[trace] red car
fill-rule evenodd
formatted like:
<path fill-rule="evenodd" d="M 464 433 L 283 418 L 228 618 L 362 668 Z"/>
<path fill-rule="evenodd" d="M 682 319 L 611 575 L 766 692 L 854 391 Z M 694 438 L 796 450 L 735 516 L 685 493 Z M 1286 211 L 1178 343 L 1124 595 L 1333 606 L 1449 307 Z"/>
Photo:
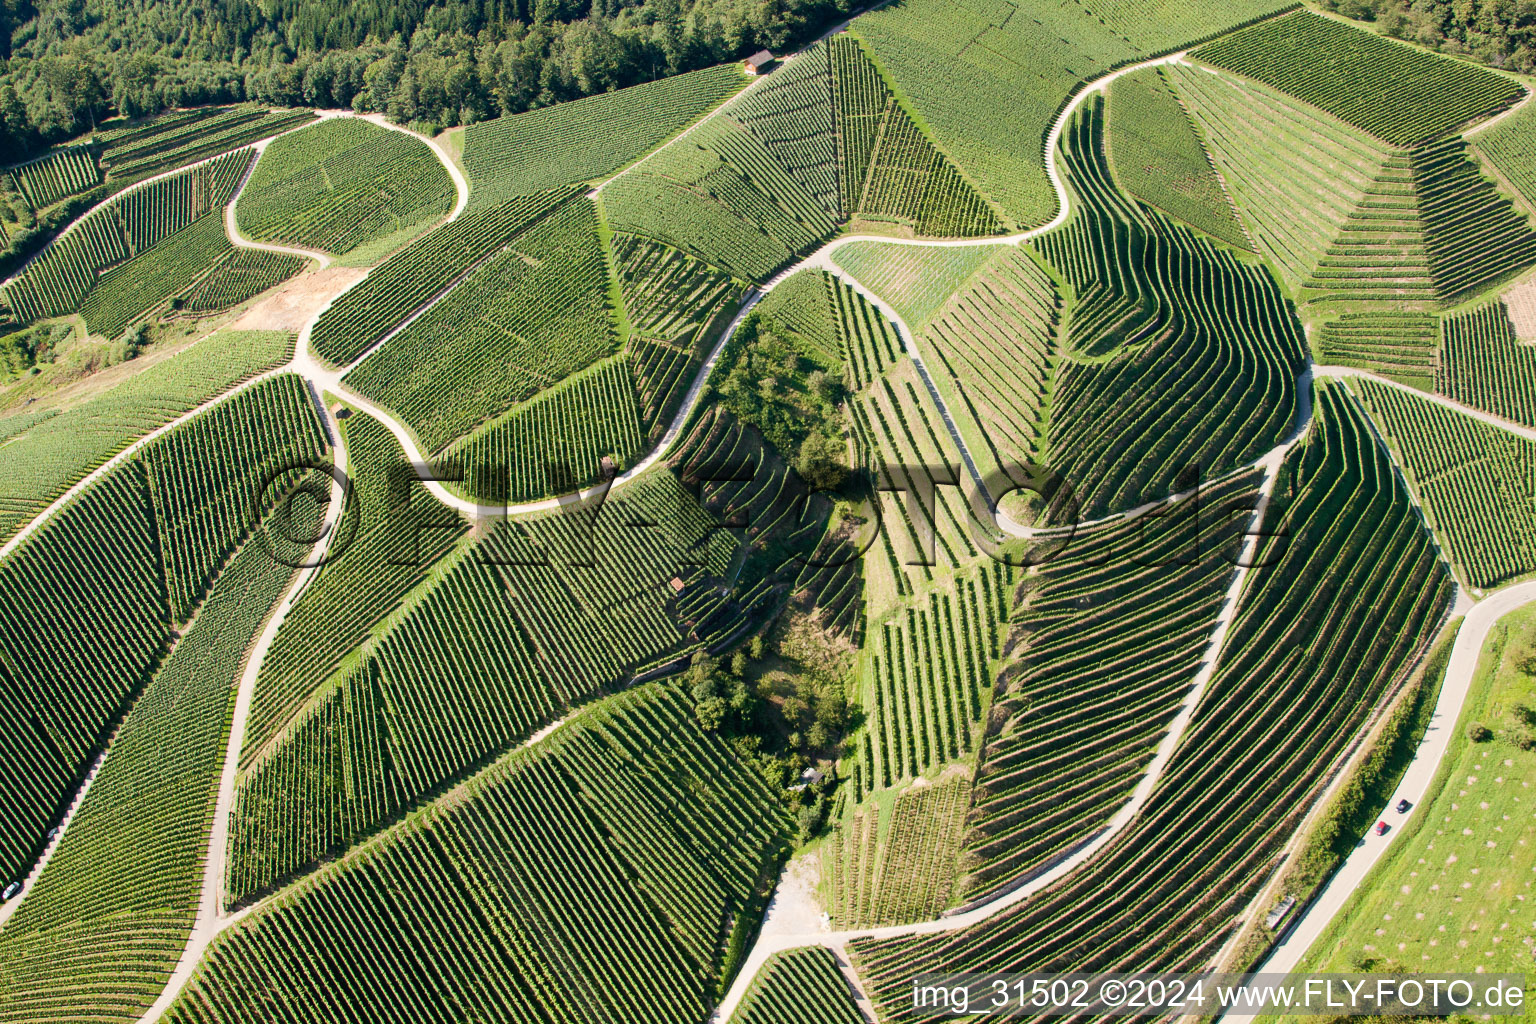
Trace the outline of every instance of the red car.
<path fill-rule="evenodd" d="M 1379 821 L 1374 830 L 1378 836 L 1385 835 L 1389 830 L 1390 826 L 1384 821 Z"/>

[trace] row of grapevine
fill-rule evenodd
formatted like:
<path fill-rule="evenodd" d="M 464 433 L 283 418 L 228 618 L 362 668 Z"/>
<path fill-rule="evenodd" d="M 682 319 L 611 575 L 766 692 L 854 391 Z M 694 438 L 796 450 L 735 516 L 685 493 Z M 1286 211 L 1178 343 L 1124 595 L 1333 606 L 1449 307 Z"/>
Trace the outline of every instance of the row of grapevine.
<path fill-rule="evenodd" d="M 619 471 L 636 463 L 646 446 L 637 404 L 637 386 L 628 359 L 616 356 L 565 379 L 499 419 L 482 426 L 447 450 L 443 460 L 452 477 L 462 479 L 465 491 L 479 501 L 513 503 L 568 493 L 600 479 L 605 458 Z"/>
<path fill-rule="evenodd" d="M 88 1015 L 119 1020 L 145 1013 L 180 957 L 197 910 L 219 769 L 224 754 L 232 700 L 246 652 L 292 574 L 259 544 L 248 544 L 221 575 L 199 615 L 135 703 L 62 841 L 17 914 L 0 935 L 0 1021 L 18 1024 Z"/>
<path fill-rule="evenodd" d="M 579 197 L 562 206 L 516 238 L 400 334 L 365 359 L 345 377 L 349 385 L 368 398 L 395 411 L 416 432 L 427 451 L 437 452 L 481 423 L 504 412 L 615 350 L 617 337 L 609 299 L 607 267 L 592 201 Z"/>
<path fill-rule="evenodd" d="M 113 180 L 134 179 L 242 147 L 252 142 L 279 134 L 312 119 L 315 114 L 304 110 L 270 110 L 254 104 L 229 107 L 203 107 L 169 112 L 126 127 L 97 131 L 91 140 L 101 151 L 102 162 Z"/>
<path fill-rule="evenodd" d="M 246 332 L 220 331 L 181 352 L 174 359 L 157 362 L 101 394 L 46 416 L 2 419 L 7 441 L 0 449 L 0 473 L 7 481 L 7 501 L 0 517 L 0 538 L 7 538 L 91 470 L 136 439 L 257 373 L 279 366 L 292 355 L 294 336 L 278 332 Z"/>
<path fill-rule="evenodd" d="M 453 281 L 508 245 L 519 232 L 576 194 L 574 189 L 556 189 L 533 194 L 489 209 L 473 211 L 433 231 L 371 271 L 360 283 L 339 295 L 317 318 L 310 337 L 314 352 L 333 364 L 348 365 L 419 307 L 447 288 Z"/>
<path fill-rule="evenodd" d="M 1101 143 L 1101 100 L 1086 104 L 1063 136 L 1063 148 L 1075 186 L 1084 197 L 1085 213 L 1062 230 L 1040 239 L 1039 247 L 1077 289 L 1068 340 L 1094 360 L 1066 359 L 1058 369 L 1047 436 L 1050 466 L 1063 482 L 1048 502 L 1054 520 L 1091 519 L 1181 490 L 1186 475 L 1218 476 L 1255 459 L 1290 433 L 1297 408 L 1296 380 L 1305 362 L 1305 342 L 1294 312 L 1268 274 L 1155 215 L 1133 212 L 1109 183 Z"/>
<path fill-rule="evenodd" d="M 658 684 L 594 706 L 533 749 L 506 756 L 442 801 L 221 936 L 166 1018 L 179 1024 L 264 1020 L 279 1024 L 329 1017 L 423 1024 L 464 1020 L 466 1014 L 485 1021 L 595 1018 L 667 1024 L 704 1017 L 719 981 L 727 939 L 788 831 L 767 790 L 715 737 L 701 732 L 680 700 Z M 264 992 L 283 992 L 280 1003 L 265 999 Z"/>
<path fill-rule="evenodd" d="M 754 979 L 732 1020 L 742 1024 L 861 1024 L 864 1020 L 841 973 L 835 954 L 826 947 L 814 946 L 777 953 L 767 961 Z"/>
<path fill-rule="evenodd" d="M 1358 381 L 1359 392 L 1418 493 L 1429 521 L 1446 543 L 1451 558 L 1474 587 L 1485 588 L 1536 570 L 1536 444 L 1438 405 L 1412 393 L 1365 379 Z"/>
<path fill-rule="evenodd" d="M 1453 586 L 1394 471 L 1359 410 L 1341 389 L 1322 384 L 1312 433 L 1282 466 L 1267 522 L 1287 524 L 1283 534 L 1260 544 L 1267 568 L 1250 576 L 1208 688 L 1179 746 L 1139 817 L 1094 860 L 1095 868 L 971 927 L 940 935 L 854 941 L 849 948 L 883 1021 L 938 1021 L 939 1013 L 912 1006 L 911 977 L 924 971 L 1175 970 L 1208 963 L 1231 934 L 1230 921 L 1262 890 L 1278 857 L 1327 783 L 1337 758 L 1425 650 L 1450 604 Z"/>
<path fill-rule="evenodd" d="M 319 464 L 327 443 L 312 398 L 303 379 L 294 374 L 283 374 L 243 391 L 149 444 L 141 454 L 156 501 L 160 547 L 166 562 L 171 612 L 176 621 L 184 620 L 203 593 L 215 571 L 264 514 L 283 499 L 297 472 Z"/>
<path fill-rule="evenodd" d="M 25 199 L 34 212 L 40 211 L 68 197 L 85 191 L 100 183 L 102 176 L 95 154 L 89 146 L 69 146 L 52 150 L 41 158 L 10 168 L 7 173 L 12 188 Z"/>
<path fill-rule="evenodd" d="M 1434 390 L 1464 404 L 1530 427 L 1536 427 L 1536 348 L 1518 342 L 1506 306 L 1500 302 L 1494 302 L 1463 314 L 1446 318 L 1443 324 L 1443 341 L 1434 381 Z"/>
<path fill-rule="evenodd" d="M 147 681 L 167 642 L 169 613 L 157 546 L 155 512 L 146 475 L 137 462 L 109 475 L 48 522 L 0 565 L 0 699 L 16 712 L 0 721 L 0 873 L 9 879 L 20 878 L 80 780 L 87 763 L 128 700 Z"/>
<path fill-rule="evenodd" d="M 887 621 L 869 626 L 871 655 L 866 664 L 862 705 L 867 709 L 870 743 L 868 776 L 860 780 L 864 789 L 883 788 L 969 753 L 975 746 L 975 728 L 980 721 L 984 693 L 990 686 L 989 662 L 999 654 L 1002 631 L 998 593 L 1006 568 L 984 561 L 978 574 L 957 579 L 952 592 L 933 591 Z"/>
<path fill-rule="evenodd" d="M 327 563 L 295 601 L 260 666 L 241 756 L 241 766 L 248 765 L 381 619 L 392 612 L 465 529 L 459 517 L 430 499 L 415 483 L 416 475 L 395 437 L 374 418 L 355 413 L 340 422 L 352 486 L 345 517 L 332 544 Z"/>
<path fill-rule="evenodd" d="M 978 768 L 965 845 L 965 896 L 975 900 L 1005 890 L 1102 828 L 1133 791 L 1201 667 L 1247 531 L 1247 517 L 1257 501 L 1257 474 L 1249 471 L 1154 512 L 1058 540 L 1038 541 L 1029 560 L 1039 562 L 1022 586 Z"/>
<path fill-rule="evenodd" d="M 89 332 L 114 339 L 143 314 L 164 304 L 173 296 L 186 290 L 201 278 L 216 280 L 223 266 L 236 254 L 225 233 L 222 217 L 216 213 L 209 213 L 130 260 L 104 273 L 80 304 L 80 313 Z"/>
<path fill-rule="evenodd" d="M 665 142 L 743 87 L 747 81 L 738 64 L 729 63 L 501 118 L 474 123 L 464 130 L 463 160 L 471 185 L 471 202 L 474 207 L 489 206 L 559 185 L 592 181 L 606 177 Z"/>
<path fill-rule="evenodd" d="M 840 928 L 862 928 L 934 919 L 954 901 L 956 872 L 971 793 L 970 781 L 963 777 L 949 776 L 930 784 L 926 780 L 901 792 L 890 809 L 883 831 L 879 804 L 873 802 L 839 823 L 830 836 L 822 855 L 822 879 L 827 888 L 829 913 Z"/>
<path fill-rule="evenodd" d="M 1307 11 L 1299 11 L 1220 38 L 1193 51 L 1195 58 L 1261 81 L 1295 95 L 1394 145 L 1412 145 L 1434 139 L 1474 118 L 1496 112 L 1520 100 L 1525 91 L 1517 81 L 1471 63 L 1444 58 Z"/>
<path fill-rule="evenodd" d="M 235 209 L 241 231 L 250 237 L 344 254 L 363 243 L 439 218 L 453 209 L 456 194 L 451 180 L 428 144 L 405 133 L 381 127 L 359 118 L 333 118 L 278 138 L 266 148 Z"/>
<path fill-rule="evenodd" d="M 247 149 L 229 154 L 129 192 L 97 208 L 72 225 L 67 234 L 49 244 L 4 287 L 5 300 L 23 321 L 73 313 L 96 285 L 101 272 L 150 248 L 157 242 L 189 226 L 200 217 L 227 204 L 255 153 Z"/>
<path fill-rule="evenodd" d="M 729 117 L 720 114 L 702 123 L 685 138 L 653 154 L 632 171 L 610 181 L 600 191 L 613 229 L 656 238 L 744 280 L 762 281 L 798 253 L 810 249 L 833 233 L 837 225 L 827 211 L 774 157 L 756 136 Z"/>
<path fill-rule="evenodd" d="M 952 391 L 953 397 L 947 403 L 964 437 L 970 433 L 968 421 L 975 424 L 975 437 L 967 436 L 967 446 L 985 473 L 1009 465 L 1021 467 L 1036 456 L 1048 383 L 1055 360 L 1055 334 L 1061 301 L 1048 275 L 1024 250 L 1006 248 L 987 264 L 949 301 L 921 337 L 921 344 L 939 358 L 928 361 L 942 391 Z"/>
<path fill-rule="evenodd" d="M 748 595 L 712 586 L 728 572 L 736 544 L 669 473 L 630 486 L 594 513 L 576 508 L 499 525 L 478 544 L 461 548 L 425 572 L 412 592 L 377 586 L 344 634 L 318 636 L 321 652 L 313 664 L 304 662 L 321 611 L 338 603 L 336 596 L 286 625 L 273 649 L 286 651 L 259 692 L 231 838 L 229 892 L 238 900 L 260 893 L 346 847 L 415 801 L 440 791 L 572 708 L 660 663 L 674 661 L 736 627 L 749 610 Z M 666 582 L 676 576 L 686 581 L 689 591 L 677 599 Z M 327 663 L 341 666 L 329 684 L 320 684 Z"/>
<path fill-rule="evenodd" d="M 1432 385 L 1436 374 L 1439 322 L 1433 314 L 1404 312 L 1346 314 L 1321 326 L 1317 337 L 1321 358 L 1327 364 L 1356 367 L 1384 375 L 1409 385 L 1426 389 Z"/>
<path fill-rule="evenodd" d="M 229 309 L 302 272 L 310 262 L 304 258 L 266 250 L 238 249 L 229 254 L 200 281 L 175 299 L 173 307 L 185 313 L 194 314 L 211 313 Z"/>
<path fill-rule="evenodd" d="M 1173 63 L 1163 70 L 1197 125 L 1215 165 L 1232 194 L 1241 219 L 1263 254 L 1294 291 L 1311 278 L 1330 246 L 1394 154 L 1393 149 L 1310 105 L 1263 84 Z"/>

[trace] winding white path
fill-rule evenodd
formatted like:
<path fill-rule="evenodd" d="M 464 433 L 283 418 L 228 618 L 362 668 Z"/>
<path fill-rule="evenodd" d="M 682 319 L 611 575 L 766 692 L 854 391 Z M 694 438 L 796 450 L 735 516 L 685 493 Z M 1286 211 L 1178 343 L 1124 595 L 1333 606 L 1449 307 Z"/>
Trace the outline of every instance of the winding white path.
<path fill-rule="evenodd" d="M 244 914 L 231 914 L 225 910 L 225 879 L 227 871 L 230 824 L 233 812 L 238 765 L 260 668 L 285 619 L 300 595 L 318 572 L 334 538 L 338 533 L 345 506 L 343 486 L 339 480 L 333 480 L 325 520 L 325 529 L 313 549 L 309 567 L 299 569 L 247 655 L 239 682 L 217 790 L 194 923 L 181 956 L 159 998 L 140 1019 L 152 1022 L 168 1009 L 192 974 L 210 944 L 222 930 Z M 338 426 L 326 412 L 326 426 L 333 439 L 334 464 L 344 474 L 348 466 L 348 453 Z"/>

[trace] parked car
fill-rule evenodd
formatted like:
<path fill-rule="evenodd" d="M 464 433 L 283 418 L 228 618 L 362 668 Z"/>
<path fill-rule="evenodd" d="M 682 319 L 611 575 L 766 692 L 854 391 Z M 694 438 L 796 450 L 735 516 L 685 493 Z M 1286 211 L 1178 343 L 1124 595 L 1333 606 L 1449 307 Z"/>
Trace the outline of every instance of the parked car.
<path fill-rule="evenodd" d="M 56 826 L 47 832 L 47 840 L 51 842 L 53 840 L 57 837 L 60 831 L 60 827 Z"/>
<path fill-rule="evenodd" d="M 1411 808 L 1412 804 L 1405 798 L 1400 800 L 1396 806 L 1397 812 L 1401 814 L 1407 812 Z"/>
<path fill-rule="evenodd" d="M 0 902 L 6 901 L 13 897 L 21 888 L 21 882 L 15 881 L 8 886 L 0 896 Z"/>
<path fill-rule="evenodd" d="M 1385 821 L 1379 821 L 1374 830 L 1377 835 L 1380 836 L 1384 835 L 1389 831 L 1390 827 Z"/>

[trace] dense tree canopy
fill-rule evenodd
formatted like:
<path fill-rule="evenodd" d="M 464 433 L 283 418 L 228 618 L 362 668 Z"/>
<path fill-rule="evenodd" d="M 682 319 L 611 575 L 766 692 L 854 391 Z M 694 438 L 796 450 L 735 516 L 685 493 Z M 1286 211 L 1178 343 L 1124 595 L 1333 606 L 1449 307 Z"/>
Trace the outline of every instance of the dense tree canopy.
<path fill-rule="evenodd" d="M 735 58 L 760 47 L 782 49 L 817 33 L 846 14 L 853 0 L 271 0 L 0 0 L 0 123 L 5 161 L 21 158 L 41 145 L 78 134 L 113 113 L 135 116 L 168 107 L 243 100 L 384 112 L 394 119 L 438 128 L 471 122 L 625 86 Z"/>
<path fill-rule="evenodd" d="M 1322 0 L 1321 6 L 1356 19 L 1376 22 L 1385 34 L 1439 49 L 1445 52 L 1465 55 L 1490 65 L 1526 73 L 1536 72 L 1536 0 Z"/>

